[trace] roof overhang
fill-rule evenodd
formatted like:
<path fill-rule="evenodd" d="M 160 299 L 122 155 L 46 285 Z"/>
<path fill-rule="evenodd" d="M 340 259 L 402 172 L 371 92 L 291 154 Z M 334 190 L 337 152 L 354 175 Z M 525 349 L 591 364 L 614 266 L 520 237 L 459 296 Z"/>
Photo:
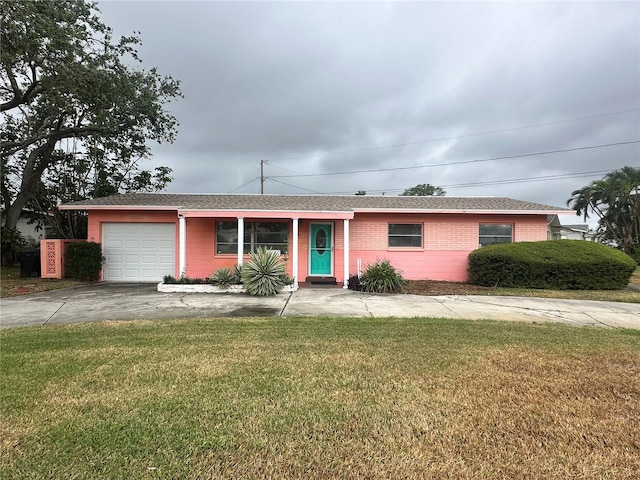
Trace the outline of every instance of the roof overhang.
<path fill-rule="evenodd" d="M 561 209 L 555 210 L 471 209 L 406 209 L 374 208 L 356 208 L 352 210 L 336 211 L 308 210 L 292 210 L 238 209 L 201 209 L 185 208 L 181 206 L 155 205 L 59 205 L 59 210 L 116 211 L 176 211 L 179 215 L 189 218 L 209 218 L 213 217 L 224 218 L 235 218 L 242 217 L 265 218 L 334 219 L 353 219 L 355 214 L 359 213 L 380 214 L 459 214 L 467 215 L 471 214 L 480 215 L 556 215 L 567 214 L 566 210 Z"/>
<path fill-rule="evenodd" d="M 407 214 L 471 214 L 494 215 L 551 215 L 566 214 L 567 212 L 563 210 L 523 210 L 491 209 L 363 209 L 359 208 L 354 210 L 355 213 L 384 213 Z"/>
<path fill-rule="evenodd" d="M 188 218 L 270 218 L 311 219 L 353 219 L 354 215 L 354 211 L 306 211 L 302 210 L 298 211 L 282 210 L 236 210 L 232 209 L 218 210 L 179 209 L 178 214 Z"/>
<path fill-rule="evenodd" d="M 57 207 L 60 210 L 132 210 L 161 211 L 175 211 L 180 210 L 181 206 L 138 205 L 76 205 L 70 204 L 64 205 L 64 204 Z"/>

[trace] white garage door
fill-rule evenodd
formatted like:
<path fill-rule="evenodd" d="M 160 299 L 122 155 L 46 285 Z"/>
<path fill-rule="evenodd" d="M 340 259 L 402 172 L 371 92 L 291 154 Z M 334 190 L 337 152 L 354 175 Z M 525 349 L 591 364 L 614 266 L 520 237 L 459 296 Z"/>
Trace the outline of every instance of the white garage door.
<path fill-rule="evenodd" d="M 118 282 L 160 282 L 165 274 L 175 275 L 175 225 L 166 223 L 104 223 L 102 233 L 102 247 L 105 260 L 103 267 L 103 280 Z"/>

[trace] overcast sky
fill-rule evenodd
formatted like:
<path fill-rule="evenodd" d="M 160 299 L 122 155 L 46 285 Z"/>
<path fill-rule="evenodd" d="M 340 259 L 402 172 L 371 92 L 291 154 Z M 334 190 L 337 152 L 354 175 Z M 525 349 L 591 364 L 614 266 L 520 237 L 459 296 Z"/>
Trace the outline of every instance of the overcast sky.
<path fill-rule="evenodd" d="M 160 164 L 172 167 L 174 179 L 166 191 L 174 193 L 260 193 L 260 161 L 264 159 L 264 193 L 356 193 L 396 195 L 406 188 L 423 182 L 443 187 L 449 196 L 504 196 L 563 207 L 573 191 L 622 166 L 640 167 L 640 143 L 593 148 L 583 148 L 640 140 L 640 2 L 276 2 L 100 1 L 103 20 L 120 36 L 138 30 L 143 43 L 139 50 L 145 68 L 156 66 L 160 72 L 180 80 L 184 97 L 168 105 L 181 124 L 178 139 L 171 145 L 153 146 L 154 157 L 142 165 L 148 169 Z M 307 176 L 343 172 L 361 172 L 339 175 Z M 559 150 L 566 151 L 544 155 L 528 155 Z"/>

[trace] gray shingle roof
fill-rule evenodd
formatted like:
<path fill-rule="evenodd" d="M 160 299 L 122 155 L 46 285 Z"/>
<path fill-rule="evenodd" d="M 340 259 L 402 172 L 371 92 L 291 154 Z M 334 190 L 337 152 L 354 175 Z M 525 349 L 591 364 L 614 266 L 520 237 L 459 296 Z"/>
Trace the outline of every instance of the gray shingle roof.
<path fill-rule="evenodd" d="M 114 207 L 120 209 L 124 207 L 134 207 L 173 210 L 182 209 L 201 210 L 325 211 L 345 212 L 352 211 L 399 211 L 403 210 L 456 211 L 518 211 L 542 213 L 561 213 L 570 209 L 499 197 L 442 197 L 428 196 L 420 197 L 351 195 L 347 196 L 311 195 L 248 195 L 222 194 L 174 194 L 152 193 L 130 193 L 63 204 L 62 209 L 85 209 Z"/>

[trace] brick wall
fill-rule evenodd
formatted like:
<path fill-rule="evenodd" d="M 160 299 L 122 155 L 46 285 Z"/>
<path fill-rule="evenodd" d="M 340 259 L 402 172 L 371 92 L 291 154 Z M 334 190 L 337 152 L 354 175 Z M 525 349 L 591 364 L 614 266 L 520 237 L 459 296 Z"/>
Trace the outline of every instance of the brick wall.
<path fill-rule="evenodd" d="M 479 247 L 479 224 L 484 223 L 513 224 L 514 241 L 533 241 L 546 240 L 547 232 L 546 215 L 474 215 L 452 214 L 410 214 L 393 216 L 391 220 L 389 216 L 377 214 L 358 214 L 350 224 L 351 249 L 349 271 L 355 273 L 357 269 L 357 258 L 361 258 L 363 266 L 379 259 L 388 259 L 395 267 L 401 269 L 406 279 L 428 279 L 448 281 L 465 281 L 467 277 L 467 255 Z M 388 248 L 388 223 L 419 223 L 423 225 L 423 248 Z"/>
<path fill-rule="evenodd" d="M 451 214 L 404 214 L 391 216 L 379 214 L 357 214 L 350 224 L 350 259 L 349 272 L 354 274 L 357 270 L 357 259 L 361 258 L 363 266 L 378 259 L 388 258 L 393 265 L 403 271 L 404 278 L 461 281 L 467 280 L 467 255 L 478 247 L 479 223 L 502 223 L 513 224 L 514 241 L 530 241 L 547 240 L 546 215 L 475 215 Z M 187 231 L 187 275 L 191 277 L 207 277 L 218 268 L 234 266 L 237 262 L 237 255 L 215 255 L 215 218 L 191 218 L 186 219 Z M 107 222 L 172 223 L 176 224 L 176 273 L 179 267 L 179 231 L 176 211 L 157 212 L 137 211 L 104 211 L 96 210 L 89 213 L 88 240 L 101 243 L 102 224 Z M 394 223 L 423 223 L 423 247 L 410 249 L 390 249 L 387 244 L 389 218 Z M 300 220 L 299 225 L 299 279 L 304 280 L 308 272 L 310 220 Z M 344 256 L 343 221 L 325 221 L 334 225 L 334 274 L 339 282 L 343 281 L 343 260 Z M 287 263 L 287 271 L 291 276 L 291 260 L 290 254 Z M 288 244 L 292 245 L 292 227 Z"/>

